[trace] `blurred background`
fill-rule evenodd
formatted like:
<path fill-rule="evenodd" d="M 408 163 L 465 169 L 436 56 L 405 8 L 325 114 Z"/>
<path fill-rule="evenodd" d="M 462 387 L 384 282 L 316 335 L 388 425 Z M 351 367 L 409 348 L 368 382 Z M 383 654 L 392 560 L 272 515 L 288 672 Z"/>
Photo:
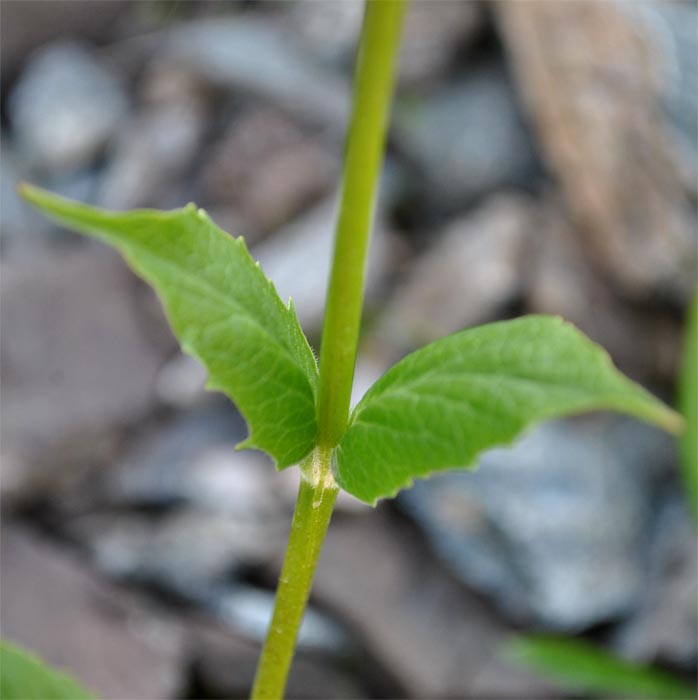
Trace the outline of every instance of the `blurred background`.
<path fill-rule="evenodd" d="M 296 470 L 276 474 L 262 454 L 231 449 L 247 433 L 241 417 L 224 397 L 203 391 L 204 370 L 179 352 L 155 297 L 110 250 L 51 225 L 16 199 L 15 183 L 25 179 L 67 196 L 109 208 L 203 206 L 223 229 L 243 235 L 284 299 L 292 295 L 308 337 L 318 347 L 361 3 L 353 0 L 243 1 L 1 1 L 2 18 L 2 634 L 61 666 L 108 699 L 246 698 L 270 612 L 295 496 Z M 392 362 L 425 343 L 468 326 L 531 312 L 561 314 L 606 347 L 621 369 L 670 402 L 674 400 L 685 310 L 695 282 L 698 175 L 698 5 L 692 2 L 463 2 L 413 0 L 407 23 L 368 275 L 366 312 L 356 379 L 357 398 Z M 690 679 L 696 672 L 696 533 L 680 483 L 674 440 L 638 422 L 604 414 L 545 424 L 508 449 L 485 454 L 479 472 L 444 474 L 372 509 L 342 496 L 325 545 L 288 692 L 292 698 L 565 698 L 553 683 L 509 664 L 500 651 L 512 633 L 536 630 L 585 637 L 628 659 L 657 664 Z"/>

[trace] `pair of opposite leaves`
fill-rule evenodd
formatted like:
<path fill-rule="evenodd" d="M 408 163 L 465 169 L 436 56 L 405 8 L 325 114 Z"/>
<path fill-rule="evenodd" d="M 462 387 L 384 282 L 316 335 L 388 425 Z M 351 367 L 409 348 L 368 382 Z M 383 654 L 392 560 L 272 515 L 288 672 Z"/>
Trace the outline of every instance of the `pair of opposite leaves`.
<path fill-rule="evenodd" d="M 364 502 L 375 503 L 435 471 L 471 465 L 480 451 L 509 442 L 538 420 L 599 409 L 620 411 L 677 433 L 683 424 L 679 415 L 615 370 L 607 353 L 570 325 L 555 317 L 529 316 L 459 332 L 428 345 L 401 360 L 370 388 L 351 414 L 349 425 L 333 455 L 332 467 L 339 486 Z M 225 392 L 237 405 L 249 425 L 249 438 L 239 447 L 255 447 L 269 453 L 280 469 L 298 463 L 315 448 L 318 366 L 291 304 L 287 307 L 248 252 L 243 239 L 230 237 L 193 205 L 169 212 L 142 210 L 125 213 L 107 212 L 67 200 L 31 186 L 22 186 L 22 195 L 56 222 L 102 240 L 118 249 L 135 272 L 155 288 L 184 351 L 199 359 L 210 373 L 207 387 Z"/>

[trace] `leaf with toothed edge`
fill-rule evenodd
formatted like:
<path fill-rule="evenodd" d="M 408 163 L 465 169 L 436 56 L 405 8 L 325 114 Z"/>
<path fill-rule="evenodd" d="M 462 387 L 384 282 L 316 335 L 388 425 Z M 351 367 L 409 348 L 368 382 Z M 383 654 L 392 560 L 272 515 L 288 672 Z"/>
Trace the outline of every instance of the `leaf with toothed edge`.
<path fill-rule="evenodd" d="M 479 453 L 489 448 L 510 443 L 524 430 L 541 420 L 595 410 L 611 410 L 625 413 L 673 432 L 681 431 L 682 417 L 616 370 L 607 353 L 571 325 L 556 317 L 529 316 L 463 331 L 437 341 L 405 357 L 371 387 L 353 411 L 348 428 L 333 455 L 333 468 L 338 485 L 359 499 L 372 504 L 379 499 L 395 496 L 399 490 L 411 486 L 415 478 L 425 478 L 435 471 L 471 466 Z"/>
<path fill-rule="evenodd" d="M 200 360 L 209 372 L 208 388 L 222 391 L 233 399 L 248 423 L 249 437 L 237 447 L 253 447 L 266 451 L 283 468 L 299 462 L 314 448 L 316 435 L 315 399 L 317 388 L 317 363 L 291 305 L 284 305 L 273 286 L 250 255 L 242 238 L 233 238 L 217 227 L 205 213 L 192 205 L 173 211 L 138 210 L 125 213 L 108 212 L 62 198 L 35 187 L 24 185 L 20 190 L 23 197 L 59 224 L 100 239 L 116 248 L 136 273 L 153 286 L 162 302 L 171 325 L 184 351 Z"/>

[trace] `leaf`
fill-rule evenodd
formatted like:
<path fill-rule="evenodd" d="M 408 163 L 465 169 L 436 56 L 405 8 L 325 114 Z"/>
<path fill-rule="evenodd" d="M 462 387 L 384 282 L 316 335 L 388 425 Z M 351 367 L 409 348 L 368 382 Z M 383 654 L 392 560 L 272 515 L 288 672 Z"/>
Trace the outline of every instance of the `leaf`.
<path fill-rule="evenodd" d="M 650 666 L 633 663 L 614 656 L 602 649 L 581 640 L 541 635 L 519 638 L 510 643 L 505 650 L 506 657 L 517 664 L 533 670 L 557 682 L 573 691 L 603 695 L 612 694 L 637 698 L 643 697 L 657 699 L 662 698 L 674 700 L 683 699 L 689 700 L 696 697 L 696 690 L 679 678 Z"/>
<path fill-rule="evenodd" d="M 686 424 L 686 429 L 680 441 L 681 463 L 682 477 L 685 489 L 694 518 L 698 523 L 698 293 L 695 293 L 688 314 L 685 330 L 685 336 L 681 372 L 679 380 L 679 402 Z"/>
<path fill-rule="evenodd" d="M 315 398 L 317 383 L 317 364 L 291 305 L 285 306 L 257 263 L 250 256 L 242 238 L 232 238 L 216 226 L 205 213 L 191 204 L 184 208 L 167 212 L 140 210 L 124 213 L 107 212 L 64 199 L 26 184 L 20 191 L 24 197 L 58 223 L 107 242 L 119 250 L 134 271 L 154 287 L 163 304 L 171 325 L 184 351 L 200 360 L 210 373 L 208 388 L 220 390 L 233 399 L 248 422 L 250 436 L 239 447 L 256 447 L 269 453 L 281 468 L 297 463 L 313 449 L 316 433 Z"/>
<path fill-rule="evenodd" d="M 463 331 L 435 342 L 405 357 L 370 388 L 352 413 L 349 426 L 335 451 L 333 466 L 338 483 L 351 494 L 368 503 L 394 495 L 401 489 L 411 485 L 415 477 L 425 477 L 434 471 L 471 465 L 478 454 L 486 449 L 508 443 L 532 424 L 543 419 L 600 409 L 620 411 L 675 432 L 681 429 L 682 420 L 677 414 L 614 369 L 608 354 L 570 325 L 555 317 L 530 316 Z"/>
<path fill-rule="evenodd" d="M 83 688 L 69 676 L 50 667 L 31 653 L 3 640 L 0 644 L 0 699 L 5 700 L 84 700 L 95 698 L 96 695 Z"/>

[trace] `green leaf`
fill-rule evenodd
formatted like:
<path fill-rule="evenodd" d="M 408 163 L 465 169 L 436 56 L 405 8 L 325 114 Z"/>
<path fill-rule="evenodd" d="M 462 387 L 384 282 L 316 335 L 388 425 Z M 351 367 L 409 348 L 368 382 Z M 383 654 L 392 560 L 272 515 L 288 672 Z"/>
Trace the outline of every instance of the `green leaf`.
<path fill-rule="evenodd" d="M 508 443 L 538 420 L 599 409 L 620 411 L 675 432 L 681 430 L 682 418 L 614 368 L 608 354 L 570 325 L 555 317 L 530 316 L 463 331 L 435 342 L 405 357 L 370 388 L 353 412 L 350 423 L 335 452 L 333 465 L 337 482 L 352 495 L 368 503 L 395 495 L 400 489 L 411 486 L 414 478 L 427 476 L 434 471 L 471 465 L 481 450 Z"/>
<path fill-rule="evenodd" d="M 614 656 L 590 643 L 575 639 L 542 635 L 515 639 L 505 650 L 505 655 L 515 663 L 535 671 L 574 691 L 605 696 L 612 694 L 634 698 L 647 698 L 672 700 L 696 698 L 696 690 L 679 678 L 650 666 L 633 663 Z"/>
<path fill-rule="evenodd" d="M 0 699 L 5 700 L 84 700 L 95 698 L 96 695 L 83 688 L 66 674 L 51 668 L 31 653 L 3 640 L 0 644 Z"/>
<path fill-rule="evenodd" d="M 698 294 L 694 294 L 686 322 L 684 346 L 681 373 L 679 381 L 679 399 L 680 407 L 686 423 L 686 430 L 680 442 L 682 476 L 685 490 L 696 522 L 698 522 Z"/>
<path fill-rule="evenodd" d="M 285 306 L 272 285 L 249 254 L 242 238 L 233 238 L 217 227 L 204 212 L 193 205 L 167 212 L 140 210 L 124 213 L 107 212 L 64 199 L 26 184 L 20 189 L 23 197 L 60 224 L 103 240 L 118 249 L 135 272 L 155 288 L 184 351 L 199 359 L 210 373 L 208 388 L 220 390 L 233 399 L 248 422 L 250 436 L 240 447 L 256 447 L 269 453 L 281 468 L 297 463 L 313 449 L 316 435 L 315 400 L 317 380 L 317 364 L 291 305 Z"/>

